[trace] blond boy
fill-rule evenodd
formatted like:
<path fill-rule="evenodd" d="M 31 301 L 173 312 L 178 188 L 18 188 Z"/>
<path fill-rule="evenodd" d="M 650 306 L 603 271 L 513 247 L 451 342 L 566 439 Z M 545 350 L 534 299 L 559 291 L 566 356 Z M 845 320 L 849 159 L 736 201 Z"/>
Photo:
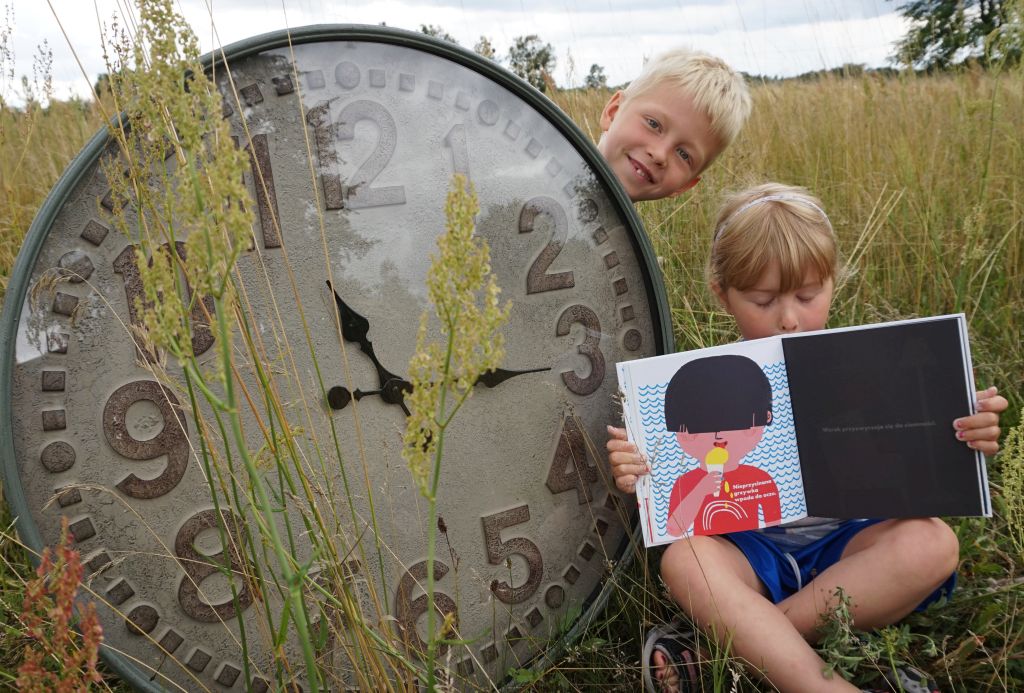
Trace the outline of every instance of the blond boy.
<path fill-rule="evenodd" d="M 600 120 L 602 132 L 598 148 L 633 201 L 654 200 L 678 195 L 699 183 L 700 175 L 737 136 L 751 111 L 751 99 L 742 77 L 718 58 L 686 49 L 676 49 L 660 55 L 648 62 L 640 76 L 625 89 L 615 93 L 603 109 Z"/>

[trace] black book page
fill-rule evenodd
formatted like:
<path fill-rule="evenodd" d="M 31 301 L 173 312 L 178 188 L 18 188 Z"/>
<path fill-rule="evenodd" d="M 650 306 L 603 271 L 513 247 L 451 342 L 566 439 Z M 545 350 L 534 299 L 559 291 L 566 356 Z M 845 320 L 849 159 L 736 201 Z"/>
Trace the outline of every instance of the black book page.
<path fill-rule="evenodd" d="M 843 330 L 783 339 L 800 458 L 809 516 L 845 518 L 886 518 L 984 514 L 984 506 L 977 454 L 955 438 L 952 420 L 970 413 L 969 388 L 961 335 L 956 317 L 855 330 Z"/>

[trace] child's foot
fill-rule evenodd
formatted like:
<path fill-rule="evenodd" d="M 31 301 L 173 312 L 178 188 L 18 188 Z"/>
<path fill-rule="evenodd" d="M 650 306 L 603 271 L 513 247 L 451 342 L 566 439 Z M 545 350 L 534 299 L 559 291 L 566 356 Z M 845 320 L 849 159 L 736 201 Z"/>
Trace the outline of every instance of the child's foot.
<path fill-rule="evenodd" d="M 648 633 L 643 652 L 642 668 L 645 687 L 649 693 L 689 693 L 700 689 L 700 675 L 697 662 L 698 658 L 698 650 L 693 631 L 685 628 L 678 621 L 669 624 L 652 628 Z"/>
<path fill-rule="evenodd" d="M 869 688 L 861 689 L 867 693 L 940 693 L 935 681 L 921 670 L 907 664 L 903 664 L 893 668 L 881 665 L 880 670 L 882 681 Z"/>

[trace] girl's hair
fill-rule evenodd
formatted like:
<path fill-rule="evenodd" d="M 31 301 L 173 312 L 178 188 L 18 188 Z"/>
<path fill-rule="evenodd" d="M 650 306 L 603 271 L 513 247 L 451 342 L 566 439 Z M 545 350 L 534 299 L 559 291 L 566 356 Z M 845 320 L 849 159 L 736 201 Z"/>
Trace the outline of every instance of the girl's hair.
<path fill-rule="evenodd" d="M 709 282 L 716 283 L 722 290 L 733 288 L 743 291 L 754 287 L 773 262 L 777 262 L 780 270 L 780 291 L 787 292 L 801 288 L 810 270 L 821 282 L 837 276 L 839 258 L 833 229 L 820 201 L 804 188 L 773 183 L 767 183 L 730 195 L 719 210 L 707 271 Z"/>

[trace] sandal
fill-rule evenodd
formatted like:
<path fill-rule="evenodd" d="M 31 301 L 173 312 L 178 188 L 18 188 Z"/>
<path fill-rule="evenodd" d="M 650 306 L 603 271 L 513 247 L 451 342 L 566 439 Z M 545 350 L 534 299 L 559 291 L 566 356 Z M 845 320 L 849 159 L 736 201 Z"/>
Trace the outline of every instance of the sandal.
<path fill-rule="evenodd" d="M 654 667 L 653 656 L 655 652 L 659 652 L 667 659 L 667 665 L 674 668 L 678 676 L 678 693 L 690 693 L 700 690 L 700 674 L 698 664 L 698 648 L 694 631 L 684 627 L 681 622 L 675 621 L 669 624 L 656 626 L 648 631 L 642 654 L 642 670 L 645 689 L 650 693 L 661 693 L 663 689 L 652 671 Z"/>
<path fill-rule="evenodd" d="M 893 668 L 883 665 L 879 665 L 879 673 L 882 680 L 880 686 L 861 689 L 868 693 L 940 693 L 935 680 L 919 669 L 908 664 L 901 664 Z"/>

